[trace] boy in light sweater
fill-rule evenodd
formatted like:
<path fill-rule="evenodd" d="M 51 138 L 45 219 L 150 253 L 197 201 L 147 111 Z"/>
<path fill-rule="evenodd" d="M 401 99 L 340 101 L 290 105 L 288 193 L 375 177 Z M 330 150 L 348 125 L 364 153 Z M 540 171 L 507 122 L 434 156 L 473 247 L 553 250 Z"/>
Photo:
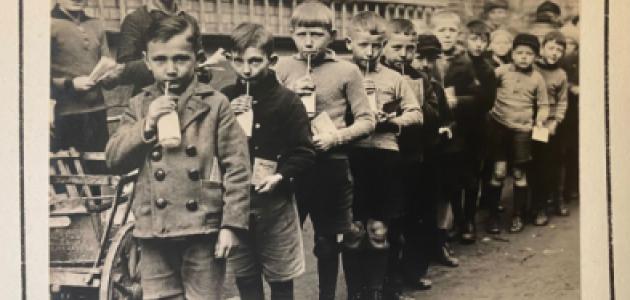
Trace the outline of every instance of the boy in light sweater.
<path fill-rule="evenodd" d="M 313 116 L 322 117 L 325 112 L 336 128 L 328 131 L 315 133 L 313 140 L 317 153 L 315 165 L 303 175 L 296 177 L 296 197 L 302 223 L 309 214 L 315 230 L 315 240 L 314 253 L 318 261 L 319 285 L 319 299 L 334 299 L 339 260 L 339 237 L 350 230 L 352 222 L 352 209 L 353 188 L 348 157 L 344 145 L 367 136 L 374 130 L 376 123 L 375 114 L 370 110 L 361 72 L 357 66 L 347 61 L 337 58 L 332 50 L 327 48 L 337 35 L 332 26 L 333 14 L 328 7 L 317 1 L 307 1 L 296 7 L 291 18 L 291 33 L 298 50 L 294 56 L 280 58 L 276 67 L 276 73 L 279 81 L 302 97 L 308 106 L 308 97 L 315 95 L 314 109 L 306 109 Z M 347 122 L 347 117 L 354 119 L 351 124 Z"/>
<path fill-rule="evenodd" d="M 512 167 L 512 174 L 514 178 L 513 215 L 509 233 L 516 233 L 524 229 L 523 213 L 528 197 L 528 184 L 525 169 L 526 165 L 531 159 L 531 147 L 532 131 L 535 126 L 542 129 L 549 113 L 549 105 L 545 81 L 541 74 L 533 68 L 534 59 L 538 55 L 540 46 L 537 38 L 530 34 L 519 34 L 514 38 L 512 55 L 513 63 L 499 67 L 495 72 L 497 79 L 497 98 L 491 110 L 487 126 L 489 157 L 494 163 L 494 169 L 487 191 L 487 198 L 491 208 L 496 208 L 501 195 L 502 186 L 507 173 L 508 162 Z M 498 210 L 492 209 L 488 226 L 488 231 L 492 233 L 500 233 Z"/>

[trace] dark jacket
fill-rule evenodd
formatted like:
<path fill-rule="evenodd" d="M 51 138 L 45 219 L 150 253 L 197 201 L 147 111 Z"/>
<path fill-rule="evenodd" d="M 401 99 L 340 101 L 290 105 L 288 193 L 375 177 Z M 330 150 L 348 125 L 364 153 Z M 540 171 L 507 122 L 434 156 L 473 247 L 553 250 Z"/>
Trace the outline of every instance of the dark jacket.
<path fill-rule="evenodd" d="M 195 79 L 177 101 L 181 108 L 179 114 L 182 141 L 179 147 L 166 150 L 156 143 L 155 137 L 148 141 L 144 136 L 145 117 L 151 101 L 163 94 L 156 85 L 149 86 L 131 100 L 128 108 L 123 114 L 118 130 L 111 138 L 106 148 L 106 163 L 113 172 L 120 174 L 139 168 L 133 211 L 136 220 L 134 235 L 141 238 L 182 236 L 213 233 L 224 227 L 247 230 L 250 207 L 249 192 L 250 176 L 249 157 L 246 147 L 246 136 L 236 121 L 226 97 L 206 85 L 198 84 Z"/>
<path fill-rule="evenodd" d="M 120 35 L 117 56 L 118 63 L 125 63 L 125 68 L 119 79 L 120 83 L 125 84 L 133 84 L 133 88 L 132 95 L 136 95 L 145 87 L 153 83 L 154 79 L 152 73 L 148 70 L 143 57 L 143 53 L 146 49 L 146 39 L 148 31 L 152 23 L 167 17 L 167 14 L 158 10 L 149 10 L 145 4 L 125 17 L 120 29 Z M 183 15 L 187 15 L 184 11 L 179 13 Z"/>
<path fill-rule="evenodd" d="M 423 133 L 424 149 L 428 156 L 433 156 L 444 151 L 452 152 L 450 145 L 453 141 L 449 141 L 444 137 L 439 135 L 438 130 L 442 127 L 446 127 L 450 128 L 452 132 L 456 132 L 458 129 L 452 110 L 448 106 L 443 88 L 438 80 L 430 77 L 427 73 L 426 77 L 431 90 L 431 95 L 425 98 L 425 125 L 423 129 Z"/>
<path fill-rule="evenodd" d="M 98 111 L 106 108 L 100 84 L 85 92 L 78 92 L 63 83 L 67 80 L 71 80 L 76 77 L 89 75 L 98 63 L 102 56 L 109 56 L 109 50 L 104 30 L 100 20 L 92 18 L 82 13 L 78 16 L 78 24 L 74 21 L 56 5 L 51 12 L 51 62 L 50 66 L 51 86 L 51 98 L 57 100 L 56 111 L 58 115 L 70 115 Z"/>
<path fill-rule="evenodd" d="M 280 85 L 276 78 L 275 74 L 272 70 L 266 77 L 262 78 L 260 82 L 250 87 L 250 94 L 253 99 L 253 121 L 254 127 L 248 143 L 250 156 L 252 163 L 255 157 L 278 162 L 277 172 L 283 176 L 283 182 L 276 188 L 272 194 L 280 195 L 282 200 L 286 200 L 290 194 L 289 184 L 293 178 L 299 175 L 314 164 L 315 154 L 309 120 L 305 108 L 297 94 Z M 240 80 L 234 84 L 221 89 L 230 101 L 246 93 L 246 86 Z M 256 208 L 261 204 L 270 205 L 266 203 L 258 203 L 256 196 L 252 200 L 252 207 Z"/>

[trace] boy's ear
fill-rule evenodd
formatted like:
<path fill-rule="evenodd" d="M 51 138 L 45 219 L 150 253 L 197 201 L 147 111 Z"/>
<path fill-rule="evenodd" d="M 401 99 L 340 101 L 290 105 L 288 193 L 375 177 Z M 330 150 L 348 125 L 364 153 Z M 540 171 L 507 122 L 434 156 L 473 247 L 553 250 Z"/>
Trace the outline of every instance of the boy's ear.
<path fill-rule="evenodd" d="M 352 47 L 351 45 L 352 41 L 350 37 L 346 37 L 345 40 L 346 48 L 350 51 L 352 51 Z"/>
<path fill-rule="evenodd" d="M 275 66 L 279 59 L 279 56 L 277 54 L 273 53 L 269 56 L 269 65 L 273 67 L 274 66 Z"/>

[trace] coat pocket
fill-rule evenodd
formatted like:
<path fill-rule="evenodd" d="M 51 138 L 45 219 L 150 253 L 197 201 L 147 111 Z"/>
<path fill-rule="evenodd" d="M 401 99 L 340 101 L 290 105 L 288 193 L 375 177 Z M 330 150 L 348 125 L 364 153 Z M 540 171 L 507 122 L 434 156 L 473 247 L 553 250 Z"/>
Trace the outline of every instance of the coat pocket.
<path fill-rule="evenodd" d="M 199 202 L 200 200 L 200 210 L 209 213 L 218 213 L 222 211 L 223 207 L 223 187 L 221 183 L 216 181 L 210 180 L 201 180 L 201 186 Z"/>

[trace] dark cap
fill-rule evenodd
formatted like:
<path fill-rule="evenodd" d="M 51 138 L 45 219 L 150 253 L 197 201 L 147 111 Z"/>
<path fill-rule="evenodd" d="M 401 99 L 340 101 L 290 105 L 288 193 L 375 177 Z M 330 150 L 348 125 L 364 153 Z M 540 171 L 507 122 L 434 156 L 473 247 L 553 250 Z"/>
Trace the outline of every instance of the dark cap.
<path fill-rule="evenodd" d="M 417 52 L 422 54 L 426 56 L 438 56 L 442 52 L 442 48 L 441 44 L 436 36 L 432 34 L 420 34 L 418 37 L 418 45 Z"/>
<path fill-rule="evenodd" d="M 520 33 L 514 38 L 513 43 L 513 49 L 520 45 L 527 46 L 529 47 L 538 55 L 540 49 L 540 45 L 539 41 L 537 37 L 531 34 L 524 33 Z"/>
<path fill-rule="evenodd" d="M 480 20 L 476 19 L 471 21 L 467 23 L 466 27 L 467 27 L 469 33 L 479 35 L 483 35 L 489 38 L 490 33 L 490 29 L 486 23 Z"/>
<path fill-rule="evenodd" d="M 557 15 L 561 15 L 561 10 L 559 6 L 559 5 L 554 2 L 550 1 L 545 1 L 539 5 L 536 11 L 537 16 L 538 15 L 543 14 L 548 12 Z"/>
<path fill-rule="evenodd" d="M 507 9 L 505 10 L 509 9 L 508 1 L 504 0 L 487 0 L 485 1 L 483 9 L 484 13 L 487 13 L 492 10 L 498 8 Z"/>

